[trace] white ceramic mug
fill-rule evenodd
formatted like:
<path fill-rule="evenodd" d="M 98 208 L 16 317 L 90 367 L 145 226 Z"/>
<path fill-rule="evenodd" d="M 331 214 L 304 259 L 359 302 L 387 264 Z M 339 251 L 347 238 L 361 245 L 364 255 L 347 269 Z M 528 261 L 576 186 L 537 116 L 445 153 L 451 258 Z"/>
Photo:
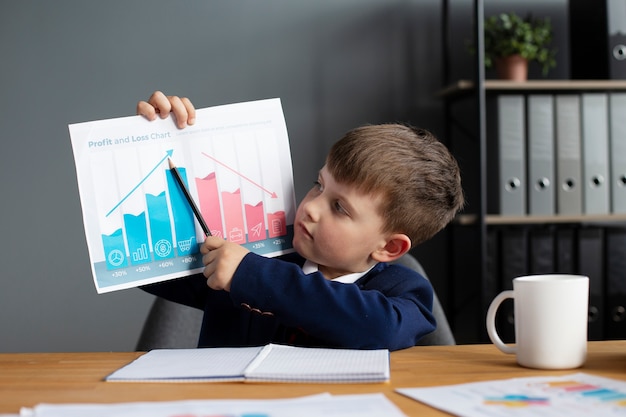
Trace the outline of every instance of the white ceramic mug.
<path fill-rule="evenodd" d="M 570 369 L 582 366 L 585 362 L 587 351 L 588 306 L 589 294 L 589 278 L 585 276 L 558 274 L 534 275 L 520 277 L 513 279 L 513 290 L 504 291 L 494 298 L 489 307 L 486 322 L 488 335 L 497 348 L 505 353 L 516 354 L 518 364 L 525 367 L 541 369 Z M 507 298 L 513 298 L 514 305 L 515 345 L 504 344 L 496 331 L 495 322 L 496 313 L 501 303 Z"/>

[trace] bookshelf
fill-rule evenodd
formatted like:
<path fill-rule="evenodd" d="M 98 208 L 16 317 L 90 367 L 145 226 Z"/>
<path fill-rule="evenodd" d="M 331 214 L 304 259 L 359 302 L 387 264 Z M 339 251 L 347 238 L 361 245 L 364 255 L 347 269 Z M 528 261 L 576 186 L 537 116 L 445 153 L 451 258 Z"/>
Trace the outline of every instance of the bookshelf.
<path fill-rule="evenodd" d="M 491 300 L 505 285 L 499 274 L 507 257 L 500 256 L 514 244 L 523 245 L 531 251 L 533 235 L 562 229 L 590 240 L 591 244 L 575 242 L 577 253 L 573 262 L 578 269 L 552 271 L 586 274 L 602 274 L 602 281 L 590 290 L 592 299 L 602 293 L 598 308 L 590 306 L 590 320 L 612 320 L 609 292 L 611 285 L 620 285 L 626 304 L 626 274 L 623 280 L 624 284 L 605 281 L 610 268 L 604 265 L 607 254 L 589 256 L 585 251 L 592 250 L 601 237 L 603 248 L 623 242 L 626 248 L 626 214 L 618 213 L 594 214 L 514 215 L 493 214 L 488 208 L 489 188 L 487 178 L 492 161 L 488 152 L 489 113 L 488 101 L 500 95 L 551 95 L 626 92 L 626 80 L 530 80 L 523 82 L 485 79 L 484 55 L 480 52 L 475 55 L 475 78 L 471 80 L 446 80 L 445 86 L 435 95 L 444 102 L 446 128 L 445 139 L 461 165 L 468 204 L 467 209 L 454 220 L 449 235 L 450 270 L 449 285 L 450 289 L 448 318 L 459 343 L 476 343 L 489 342 L 483 327 L 486 310 Z M 484 13 L 483 0 L 474 0 L 474 37 L 478 52 L 482 49 L 483 41 L 482 37 Z M 618 333 L 595 332 L 589 331 L 593 338 L 614 338 L 616 333 L 626 338 L 626 314 L 622 314 L 620 323 L 600 324 L 603 329 L 616 328 Z M 516 238 L 506 244 L 499 238 L 509 232 Z M 450 50 L 446 34 L 448 27 L 444 24 L 444 44 Z M 444 23 L 449 5 L 444 1 Z M 490 255 L 495 252 L 503 259 L 496 260 Z M 493 244 L 493 235 L 499 235 L 497 243 Z M 541 273 L 530 270 L 519 274 Z M 525 257 L 524 261 L 528 265 L 533 261 Z M 615 265 L 611 270 L 615 282 Z M 588 263 L 586 256 L 594 260 Z M 448 63 L 444 57 L 444 67 Z M 613 247 L 613 257 L 617 256 Z M 600 231 L 600 238 L 595 235 Z"/>
<path fill-rule="evenodd" d="M 504 80 L 484 80 L 484 88 L 487 95 L 494 94 L 519 92 L 524 94 L 535 93 L 559 93 L 568 92 L 572 93 L 593 92 L 626 92 L 626 80 L 529 80 L 525 82 L 515 82 Z M 487 225 L 518 224 L 561 223 L 626 223 L 626 214 L 618 213 L 602 215 L 593 214 L 540 216 L 511 216 L 492 214 L 484 214 L 484 220 Z M 447 86 L 438 92 L 437 96 L 445 100 L 454 100 L 466 97 L 470 97 L 475 93 L 474 82 L 470 80 L 460 80 Z M 460 214 L 455 221 L 457 224 L 466 225 L 476 224 L 478 220 L 478 214 Z"/>

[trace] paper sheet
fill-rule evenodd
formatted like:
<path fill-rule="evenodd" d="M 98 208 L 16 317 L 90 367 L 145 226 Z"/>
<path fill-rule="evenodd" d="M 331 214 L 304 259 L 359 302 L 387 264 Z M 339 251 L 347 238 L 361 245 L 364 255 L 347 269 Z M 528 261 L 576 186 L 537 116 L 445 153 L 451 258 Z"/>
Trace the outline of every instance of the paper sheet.
<path fill-rule="evenodd" d="M 521 378 L 425 388 L 403 388 L 395 390 L 406 396 L 457 416 L 466 417 L 530 417 L 543 416 L 584 417 L 599 416 L 606 417 L 626 415 L 626 382 L 590 375 L 583 372 L 559 377 L 552 376 Z"/>
<path fill-rule="evenodd" d="M 316 396 L 291 399 L 248 400 L 209 400 L 106 404 L 70 404 L 62 405 L 43 404 L 30 409 L 23 409 L 21 416 L 40 417 L 83 417 L 88 416 L 109 417 L 199 417 L 218 416 L 241 417 L 343 417 L 399 417 L 406 416 L 397 407 L 382 394 L 372 394 L 333 396 L 325 394 Z"/>
<path fill-rule="evenodd" d="M 168 166 L 168 158 L 174 162 L 212 234 L 240 244 L 261 255 L 273 256 L 292 251 L 293 223 L 296 207 L 289 142 L 280 99 L 271 99 L 214 107 L 197 110 L 197 123 L 182 130 L 176 127 L 172 118 L 150 122 L 139 116 L 72 124 L 69 128 L 74 156 L 85 231 L 94 282 L 98 294 L 189 275 L 201 271 L 203 266 L 198 251 L 204 235 Z"/>

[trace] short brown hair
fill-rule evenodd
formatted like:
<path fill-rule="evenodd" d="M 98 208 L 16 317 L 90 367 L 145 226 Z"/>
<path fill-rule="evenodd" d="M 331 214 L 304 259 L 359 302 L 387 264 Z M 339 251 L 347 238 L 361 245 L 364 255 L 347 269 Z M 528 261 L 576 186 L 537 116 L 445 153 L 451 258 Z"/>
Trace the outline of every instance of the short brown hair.
<path fill-rule="evenodd" d="M 381 205 L 378 209 L 385 223 L 383 232 L 404 233 L 410 238 L 413 246 L 428 240 L 448 224 L 464 204 L 464 200 L 459 168 L 457 162 L 445 146 L 431 133 L 427 130 L 400 124 L 383 124 L 359 127 L 350 131 L 332 147 L 326 161 L 327 168 L 337 182 L 354 186 L 363 193 L 379 194 L 383 197 Z"/>

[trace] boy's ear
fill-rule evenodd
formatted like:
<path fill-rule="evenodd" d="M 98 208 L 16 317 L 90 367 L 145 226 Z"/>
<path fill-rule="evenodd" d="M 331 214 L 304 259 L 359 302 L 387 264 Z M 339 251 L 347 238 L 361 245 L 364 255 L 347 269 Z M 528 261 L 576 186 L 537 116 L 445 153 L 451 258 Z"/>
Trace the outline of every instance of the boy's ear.
<path fill-rule="evenodd" d="M 390 262 L 399 258 L 411 249 L 411 240 L 406 234 L 394 234 L 389 237 L 385 246 L 372 253 L 372 258 L 379 262 Z"/>

